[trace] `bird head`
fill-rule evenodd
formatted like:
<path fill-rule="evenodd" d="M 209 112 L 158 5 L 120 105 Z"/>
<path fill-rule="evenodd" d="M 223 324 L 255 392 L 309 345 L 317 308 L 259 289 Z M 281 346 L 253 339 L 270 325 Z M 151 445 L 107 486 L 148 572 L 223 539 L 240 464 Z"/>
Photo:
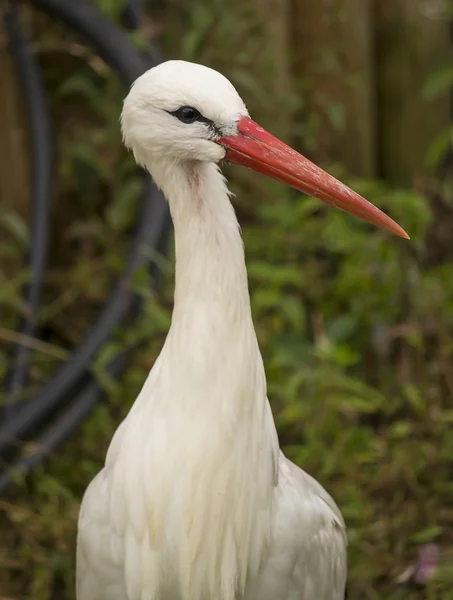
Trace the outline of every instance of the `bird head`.
<path fill-rule="evenodd" d="M 149 70 L 136 80 L 125 100 L 121 118 L 124 142 L 133 152 L 138 163 L 146 166 L 153 160 L 166 160 L 170 163 L 199 161 L 218 163 L 225 159 L 242 165 L 289 185 L 294 188 L 405 238 L 409 237 L 401 227 L 379 209 L 284 143 L 273 136 L 252 120 L 243 101 L 230 81 L 215 70 L 197 64 L 181 61 L 169 61 Z"/>

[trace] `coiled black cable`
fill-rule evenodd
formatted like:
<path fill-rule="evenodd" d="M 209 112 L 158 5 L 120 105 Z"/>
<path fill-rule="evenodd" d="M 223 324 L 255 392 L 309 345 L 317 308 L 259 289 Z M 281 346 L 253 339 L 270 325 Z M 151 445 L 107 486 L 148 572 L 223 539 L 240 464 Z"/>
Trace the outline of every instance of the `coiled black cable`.
<path fill-rule="evenodd" d="M 28 473 L 54 452 L 57 447 L 66 441 L 75 428 L 79 426 L 89 414 L 100 398 L 101 392 L 96 382 L 93 381 L 86 385 L 83 391 L 76 398 L 63 414 L 56 419 L 37 439 L 34 445 L 36 449 L 33 453 L 17 460 L 10 466 L 8 470 L 0 474 L 0 493 L 4 492 L 9 484 Z M 128 354 L 124 353 L 115 357 L 106 368 L 108 375 L 115 378 L 125 365 Z"/>
<path fill-rule="evenodd" d="M 132 30 L 137 30 L 139 27 L 143 16 L 143 12 L 141 4 L 136 0 L 128 0 L 125 5 L 122 16 L 122 22 L 125 27 Z"/>
<path fill-rule="evenodd" d="M 25 403 L 0 426 L 0 454 L 4 459 L 14 449 L 14 445 L 28 437 L 49 420 L 53 413 L 72 404 L 67 413 L 57 423 L 55 430 L 48 430 L 38 442 L 46 451 L 38 451 L 39 457 L 18 460 L 12 467 L 13 471 L 28 469 L 56 443 L 60 443 L 78 423 L 80 419 L 94 404 L 100 396 L 101 390 L 89 373 L 89 366 L 99 350 L 108 339 L 114 327 L 123 320 L 130 307 L 132 296 L 129 288 L 132 274 L 146 259 L 146 247 L 166 248 L 170 221 L 166 202 L 149 177 L 146 177 L 144 207 L 126 267 L 113 293 L 92 330 L 73 354 L 71 360 L 57 371 L 51 382 L 35 397 Z M 131 45 L 120 31 L 93 7 L 80 1 L 75 3 L 70 0 L 27 0 L 32 4 L 61 20 L 95 48 L 104 61 L 113 68 L 127 85 L 131 84 L 138 76 L 153 65 L 149 59 L 142 56 Z M 3 489 L 13 474 L 10 469 L 1 479 Z M 122 361 L 115 361 L 109 367 L 112 373 L 116 372 Z M 74 400 L 74 393 L 77 388 L 78 393 Z"/>
<path fill-rule="evenodd" d="M 122 17 L 122 21 L 125 27 L 132 30 L 137 30 L 141 23 L 143 15 L 142 6 L 138 0 L 128 0 L 125 5 Z M 145 58 L 149 60 L 151 64 L 157 64 L 163 61 L 162 55 L 159 49 L 153 44 L 148 44 L 144 53 Z"/>
<path fill-rule="evenodd" d="M 35 335 L 37 327 L 36 319 L 40 301 L 49 245 L 49 230 L 52 190 L 52 147 L 50 121 L 45 98 L 44 88 L 39 67 L 33 53 L 29 51 L 27 43 L 21 33 L 18 18 L 18 6 L 13 0 L 8 0 L 5 12 L 5 28 L 8 34 L 11 51 L 19 77 L 25 100 L 28 120 L 31 168 L 32 202 L 32 223 L 31 248 L 29 261 L 30 279 L 25 289 L 27 313 L 20 329 L 21 334 L 30 337 Z M 19 343 L 13 362 L 9 385 L 9 394 L 5 409 L 5 417 L 9 419 L 17 408 L 16 403 L 25 383 L 31 355 L 30 347 Z"/>

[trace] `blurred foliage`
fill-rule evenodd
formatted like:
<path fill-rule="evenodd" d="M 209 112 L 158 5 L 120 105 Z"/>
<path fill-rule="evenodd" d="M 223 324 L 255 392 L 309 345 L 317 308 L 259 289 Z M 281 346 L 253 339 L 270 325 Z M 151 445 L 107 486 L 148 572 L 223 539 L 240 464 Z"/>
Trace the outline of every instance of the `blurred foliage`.
<path fill-rule="evenodd" d="M 449 211 L 451 192 L 449 181 L 435 181 L 436 202 L 411 190 L 395 190 L 381 182 L 352 179 L 336 164 L 329 170 L 390 214 L 412 234 L 410 244 L 244 170 L 227 168 L 245 240 L 254 319 L 267 370 L 269 392 L 282 444 L 286 454 L 323 483 L 341 507 L 350 533 L 350 599 L 453 599 L 453 569 L 447 557 L 451 556 L 453 516 L 453 273 L 444 241 L 436 239 L 436 227 L 445 216 L 434 209 L 439 204 Z M 38 340 L 27 395 L 37 391 L 85 333 L 108 296 L 123 265 L 140 206 L 140 176 L 122 147 L 117 123 L 124 91 L 103 63 L 51 21 L 39 15 L 31 29 L 44 69 L 57 139 L 58 175 L 51 259 L 40 318 L 42 340 Z M 74 539 L 79 502 L 87 483 L 101 467 L 111 435 L 134 400 L 163 343 L 171 315 L 173 261 L 161 259 L 165 285 L 158 296 L 150 290 L 147 272 L 137 273 L 133 289 L 145 299 L 145 311 L 104 349 L 93 368 L 107 390 L 107 399 L 60 452 L 6 500 L 0 500 L 0 599 L 44 600 L 73 598 Z M 300 100 L 273 88 L 273 47 L 262 44 L 266 26 L 247 3 L 199 0 L 189 5 L 181 0 L 172 0 L 156 7 L 152 26 L 159 32 L 167 56 L 180 56 L 219 68 L 235 82 L 254 116 L 271 129 L 275 115 L 292 115 Z M 440 543 L 444 566 L 428 588 L 401 582 L 401 575 L 415 560 L 419 543 Z M 21 214 L 10 212 L 1 215 L 0 261 L 25 258 L 29 245 L 29 225 Z M 25 309 L 19 291 L 29 275 L 25 267 L 1 282 L 2 333 L 13 331 Z M 116 348 L 142 344 L 120 382 L 111 381 L 102 369 Z M 426 84 L 427 99 L 453 81 L 450 66 Z M 309 147 L 316 128 L 295 122 L 294 126 Z M 100 7 L 113 18 L 119 18 L 119 2 L 97 0 Z M 5 375 L 13 345 L 6 345 L 0 357 L 0 374 Z M 445 148 L 431 154 L 436 162 Z"/>

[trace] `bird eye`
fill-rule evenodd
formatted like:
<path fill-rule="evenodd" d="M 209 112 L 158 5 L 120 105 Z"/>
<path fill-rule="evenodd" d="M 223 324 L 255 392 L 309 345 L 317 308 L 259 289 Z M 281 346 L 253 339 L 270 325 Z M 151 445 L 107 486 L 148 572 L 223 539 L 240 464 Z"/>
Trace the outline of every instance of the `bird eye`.
<path fill-rule="evenodd" d="M 188 124 L 192 123 L 198 120 L 201 116 L 200 112 L 194 108 L 189 106 L 183 106 L 173 113 L 181 122 Z"/>

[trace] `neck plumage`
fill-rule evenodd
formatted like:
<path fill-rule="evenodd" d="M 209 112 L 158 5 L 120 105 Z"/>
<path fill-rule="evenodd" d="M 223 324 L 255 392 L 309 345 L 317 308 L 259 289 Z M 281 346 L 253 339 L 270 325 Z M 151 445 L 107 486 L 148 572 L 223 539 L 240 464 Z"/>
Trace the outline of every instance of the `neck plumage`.
<path fill-rule="evenodd" d="M 155 543 L 168 515 L 170 498 L 177 498 L 178 506 L 170 519 L 176 529 L 178 556 L 170 559 L 179 561 L 183 600 L 211 599 L 232 600 L 244 589 L 248 575 L 257 574 L 270 534 L 272 496 L 278 469 L 278 442 L 266 394 L 265 374 L 252 321 L 243 246 L 237 221 L 224 180 L 216 165 L 207 163 L 164 164 L 154 161 L 149 167 L 156 182 L 168 199 L 175 229 L 176 257 L 175 303 L 170 330 L 160 357 L 142 393 L 143 421 L 150 423 L 146 430 L 154 445 L 149 464 L 160 464 L 167 479 L 158 480 L 160 504 L 154 503 L 150 523 L 155 524 Z M 178 465 L 177 474 L 172 470 L 171 465 Z"/>
<path fill-rule="evenodd" d="M 167 343 L 172 350 L 172 356 L 178 356 L 178 369 L 186 368 L 188 380 L 198 376 L 205 387 L 210 382 L 214 385 L 223 377 L 233 377 L 242 385 L 241 374 L 247 377 L 258 371 L 265 387 L 264 372 L 252 320 L 243 245 L 238 224 L 225 181 L 217 166 L 211 163 L 193 162 L 159 167 L 155 164 L 152 172 L 157 184 L 162 188 L 169 202 L 175 230 L 176 264 L 175 299 L 172 321 Z M 229 398 L 227 410 L 231 410 L 233 401 Z"/>
<path fill-rule="evenodd" d="M 198 309 L 206 311 L 204 316 L 213 324 L 218 324 L 219 319 L 229 328 L 251 320 L 249 297 L 243 245 L 236 216 L 230 201 L 226 183 L 217 166 L 211 163 L 191 163 L 172 170 L 172 177 L 168 177 L 163 186 L 164 192 L 168 197 L 175 230 L 176 264 L 175 304 L 173 323 L 184 321 L 185 314 L 190 320 L 192 311 Z"/>

